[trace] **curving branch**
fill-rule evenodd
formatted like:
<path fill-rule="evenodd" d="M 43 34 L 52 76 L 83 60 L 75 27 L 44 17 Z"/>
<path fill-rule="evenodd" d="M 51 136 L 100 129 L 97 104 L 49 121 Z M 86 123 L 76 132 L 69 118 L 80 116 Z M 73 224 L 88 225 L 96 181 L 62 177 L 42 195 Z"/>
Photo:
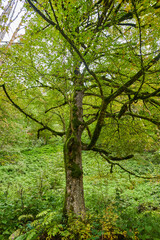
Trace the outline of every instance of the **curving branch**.
<path fill-rule="evenodd" d="M 109 156 L 109 159 L 113 161 L 118 161 L 127 160 L 132 158 L 135 156 L 133 154 L 123 157 L 115 157 Z"/>
<path fill-rule="evenodd" d="M 58 136 L 56 135 L 61 136 L 62 136 L 66 133 L 62 132 L 54 131 L 54 130 L 44 124 L 40 121 L 38 120 L 30 114 L 26 113 L 23 109 L 12 100 L 6 89 L 5 84 L 1 84 L 3 85 L 0 85 L 0 87 L 2 87 L 4 92 L 6 95 L 8 99 L 13 105 L 15 108 L 16 108 L 27 117 L 29 118 L 40 125 L 44 127 L 42 128 L 44 128 L 49 131 L 52 132 L 53 135 Z"/>
<path fill-rule="evenodd" d="M 111 171 L 112 173 L 113 166 L 117 166 L 123 170 L 125 172 L 129 173 L 129 174 L 139 178 L 148 179 L 159 179 L 160 177 L 160 176 L 156 176 L 150 177 L 138 175 L 135 173 L 131 171 L 130 171 L 122 166 L 118 163 L 113 163 L 115 162 L 109 161 L 111 160 L 102 154 L 104 153 L 100 153 L 101 156 L 110 164 L 111 164 Z"/>
<path fill-rule="evenodd" d="M 155 106 L 158 107 L 156 106 L 160 106 L 160 102 L 154 99 L 149 99 L 149 102 Z"/>
<path fill-rule="evenodd" d="M 160 95 L 156 95 L 160 93 L 160 88 L 159 88 L 157 89 L 151 93 L 146 93 L 148 94 L 145 93 L 140 95 L 139 98 L 143 100 L 147 99 L 154 96 L 158 96 Z"/>
<path fill-rule="evenodd" d="M 143 119 L 148 121 L 158 126 L 159 128 L 160 126 L 160 121 L 158 121 L 152 118 L 147 117 L 142 115 L 135 114 L 130 112 L 126 112 L 125 115 L 127 115 L 137 118 Z"/>
<path fill-rule="evenodd" d="M 44 131 L 45 129 L 46 131 L 45 127 L 38 129 L 37 133 L 37 137 L 39 140 L 40 136 L 40 132 Z"/>
<path fill-rule="evenodd" d="M 134 157 L 134 155 L 133 154 L 123 157 L 116 157 L 110 156 L 111 153 L 106 151 L 105 149 L 97 147 L 92 148 L 91 150 L 100 153 L 98 154 L 102 154 L 106 156 L 107 158 L 108 156 L 108 160 L 117 161 L 121 161 L 130 159 Z"/>
<path fill-rule="evenodd" d="M 66 100 L 65 102 L 57 106 L 52 107 L 45 111 L 45 113 L 46 113 L 52 110 L 63 106 L 67 104 Z"/>

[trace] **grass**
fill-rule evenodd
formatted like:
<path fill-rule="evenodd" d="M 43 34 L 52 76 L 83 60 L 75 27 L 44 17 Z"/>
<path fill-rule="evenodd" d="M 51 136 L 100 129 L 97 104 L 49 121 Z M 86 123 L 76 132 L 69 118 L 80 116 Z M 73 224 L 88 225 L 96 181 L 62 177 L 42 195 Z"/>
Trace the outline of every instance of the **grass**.
<path fill-rule="evenodd" d="M 0 168 L 0 240 L 8 239 L 11 234 L 18 229 L 24 229 L 28 232 L 31 227 L 30 222 L 36 219 L 36 215 L 47 210 L 54 212 L 54 218 L 60 220 L 61 216 L 64 198 L 65 178 L 63 160 L 63 148 L 61 143 L 57 142 L 52 145 L 46 145 L 17 153 L 15 158 L 10 154 L 5 163 L 5 154 L 1 153 L 2 164 Z M 117 215 L 116 226 L 123 231 L 127 231 L 127 235 L 133 239 L 134 233 L 137 231 L 138 238 L 144 240 L 156 240 L 160 239 L 160 204 L 160 188 L 159 179 L 147 180 L 131 176 L 115 166 L 113 173 L 110 173 L 110 166 L 95 153 L 89 153 L 83 152 L 84 182 L 85 197 L 87 212 L 95 218 L 103 218 L 103 226 L 105 221 L 103 215 L 107 208 L 112 209 L 113 214 L 112 218 Z M 158 162 L 159 154 L 144 153 L 143 155 L 136 154 L 135 159 L 122 163 L 126 168 L 139 174 L 144 173 L 157 174 L 160 168 Z M 93 239 L 101 239 L 98 237 L 99 227 L 96 228 L 97 220 L 93 220 L 92 225 Z M 37 238 L 27 238 L 30 239 L 39 239 Z"/>

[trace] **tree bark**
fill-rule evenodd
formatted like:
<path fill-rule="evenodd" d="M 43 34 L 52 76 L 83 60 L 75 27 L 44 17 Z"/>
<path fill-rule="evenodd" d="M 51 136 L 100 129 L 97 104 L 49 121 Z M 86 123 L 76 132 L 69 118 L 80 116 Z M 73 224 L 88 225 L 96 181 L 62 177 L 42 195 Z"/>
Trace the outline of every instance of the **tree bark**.
<path fill-rule="evenodd" d="M 66 178 L 66 188 L 65 197 L 64 210 L 64 214 L 67 215 L 71 213 L 75 214 L 76 216 L 80 215 L 83 217 L 85 213 L 84 191 L 83 188 L 83 180 L 82 157 L 82 149 L 81 138 L 83 126 L 83 110 L 82 105 L 83 97 L 83 93 L 81 80 L 77 77 L 78 78 L 74 80 L 74 89 L 75 87 L 73 98 L 71 109 L 70 118 L 70 123 L 64 147 L 64 158 Z"/>

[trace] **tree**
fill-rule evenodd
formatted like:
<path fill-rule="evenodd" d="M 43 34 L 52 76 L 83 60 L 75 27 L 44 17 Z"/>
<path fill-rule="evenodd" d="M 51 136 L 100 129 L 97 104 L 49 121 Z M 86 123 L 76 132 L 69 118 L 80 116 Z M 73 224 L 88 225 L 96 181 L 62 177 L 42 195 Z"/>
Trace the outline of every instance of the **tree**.
<path fill-rule="evenodd" d="M 135 174 L 121 166 L 120 161 L 132 158 L 131 151 L 127 151 L 127 144 L 133 145 L 131 140 L 139 141 L 138 136 L 140 131 L 145 136 L 149 136 L 148 128 L 156 126 L 157 132 L 160 125 L 158 109 L 160 105 L 159 96 L 160 92 L 159 83 L 159 70 L 158 62 L 160 58 L 158 34 L 159 3 L 155 1 L 144 0 L 140 1 L 124 0 L 113 1 L 101 0 L 97 1 L 91 0 L 87 1 L 83 0 L 78 1 L 74 0 L 38 1 L 27 0 L 26 6 L 29 11 L 33 11 L 28 28 L 25 35 L 21 41 L 24 45 L 13 46 L 7 58 L 8 69 L 3 77 L 5 83 L 1 86 L 9 100 L 17 109 L 39 125 L 38 136 L 46 129 L 56 136 L 64 137 L 64 158 L 66 178 L 66 188 L 64 208 L 65 215 L 71 212 L 77 215 L 85 215 L 85 209 L 83 182 L 82 151 L 96 151 L 111 165 L 111 173 L 115 164 L 130 174 Z M 126 146 L 119 145 L 120 152 L 117 147 L 122 136 L 127 137 L 127 134 L 131 136 L 127 138 Z M 13 88 L 17 90 L 11 93 L 9 89 Z"/>
<path fill-rule="evenodd" d="M 22 15 L 25 17 L 26 13 L 22 14 L 22 5 L 20 9 L 19 6 L 18 8 L 19 0 L 10 0 L 8 1 L 2 1 L 0 8 L 1 15 L 0 16 L 0 27 L 1 31 L 0 34 L 0 38 L 1 50 L 3 50 L 3 54 L 1 54 L 0 62 L 0 66 L 2 66 L 4 62 L 5 64 L 5 59 L 9 50 L 10 47 L 14 44 L 17 37 L 18 37 L 18 33 L 22 24 L 23 20 L 22 16 L 17 22 L 18 17 Z M 26 135 L 25 134 L 25 131 L 20 131 L 18 130 L 22 127 L 21 126 L 20 122 L 24 122 L 22 117 L 21 119 L 16 110 L 7 103 L 8 100 L 5 95 L 5 94 L 2 93 L 0 97 L 0 124 L 1 122 L 0 131 L 1 135 L 0 144 L 0 150 L 5 149 L 9 151 L 10 147 L 15 144 L 19 142 L 20 145 L 22 145 L 22 136 Z M 1 67 L 1 68 L 0 76 L 2 80 L 5 73 L 5 68 Z M 14 24 L 15 22 L 15 25 L 12 29 L 12 24 Z M 8 34 L 10 35 L 7 39 L 6 35 Z M 12 123 L 14 119 L 14 124 L 12 124 Z M 3 84 L 3 79 L 2 82 Z"/>
<path fill-rule="evenodd" d="M 0 16 L 0 27 L 1 31 L 0 36 L 0 42 L 1 42 L 8 45 L 8 47 L 12 44 L 16 37 L 17 33 L 19 30 L 21 26 L 22 22 L 22 16 L 25 14 L 22 14 L 23 4 L 21 4 L 20 3 L 19 0 L 7 0 L 9 1 L 2 2 L 0 8 L 1 15 Z M 19 25 L 17 24 L 16 23 L 17 27 L 16 29 L 13 28 L 11 32 L 11 25 L 17 21 L 18 24 L 19 22 Z M 8 41 L 5 40 L 7 33 L 10 33 L 10 40 Z M 20 4 L 21 8 L 16 7 Z M 21 16 L 20 20 L 17 19 Z"/>

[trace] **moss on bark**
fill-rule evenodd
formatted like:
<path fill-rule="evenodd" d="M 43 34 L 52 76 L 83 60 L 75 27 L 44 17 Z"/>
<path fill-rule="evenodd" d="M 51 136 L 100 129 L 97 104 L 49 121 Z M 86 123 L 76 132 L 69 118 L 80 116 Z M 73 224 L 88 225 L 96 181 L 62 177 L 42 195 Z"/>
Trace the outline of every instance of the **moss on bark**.
<path fill-rule="evenodd" d="M 68 167 L 71 171 L 71 176 L 74 178 L 79 178 L 83 173 L 83 172 L 80 168 L 78 164 L 74 163 L 73 163 Z"/>

